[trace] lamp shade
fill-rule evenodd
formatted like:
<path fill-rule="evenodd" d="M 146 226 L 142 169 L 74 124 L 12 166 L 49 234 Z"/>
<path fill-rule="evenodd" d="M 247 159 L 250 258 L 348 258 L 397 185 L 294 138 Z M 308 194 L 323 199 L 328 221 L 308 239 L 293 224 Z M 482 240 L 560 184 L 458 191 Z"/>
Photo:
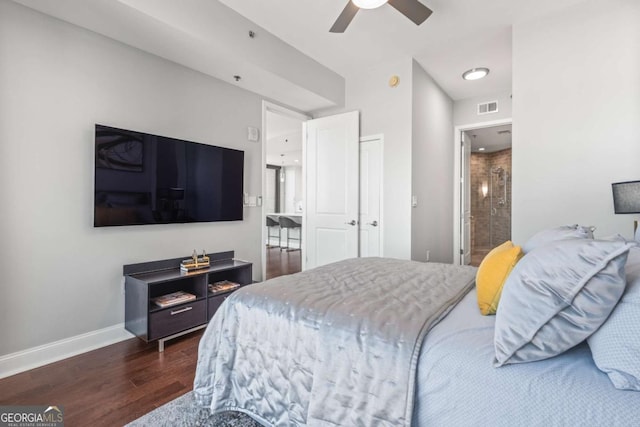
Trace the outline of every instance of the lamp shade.
<path fill-rule="evenodd" d="M 612 187 L 614 207 L 615 214 L 625 214 L 640 213 L 640 181 L 631 181 L 627 182 L 612 183 Z"/>

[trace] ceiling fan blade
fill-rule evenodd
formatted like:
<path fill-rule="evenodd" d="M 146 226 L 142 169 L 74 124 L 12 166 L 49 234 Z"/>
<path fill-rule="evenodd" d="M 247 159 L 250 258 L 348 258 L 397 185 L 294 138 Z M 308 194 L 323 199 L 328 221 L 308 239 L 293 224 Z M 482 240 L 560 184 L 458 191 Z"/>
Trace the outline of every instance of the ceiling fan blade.
<path fill-rule="evenodd" d="M 388 3 L 393 7 L 404 15 L 412 21 L 417 25 L 419 25 L 425 21 L 432 13 L 432 10 L 425 6 L 417 0 L 389 0 Z"/>
<path fill-rule="evenodd" d="M 353 4 L 353 2 L 349 0 L 348 3 L 333 25 L 329 31 L 333 33 L 343 33 L 346 29 L 356 14 L 358 12 L 359 8 Z"/>

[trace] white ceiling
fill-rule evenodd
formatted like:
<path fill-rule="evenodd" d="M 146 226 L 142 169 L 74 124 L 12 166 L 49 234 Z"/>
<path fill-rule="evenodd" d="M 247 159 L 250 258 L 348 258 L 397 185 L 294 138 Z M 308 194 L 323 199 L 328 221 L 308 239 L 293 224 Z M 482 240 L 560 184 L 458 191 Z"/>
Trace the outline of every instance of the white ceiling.
<path fill-rule="evenodd" d="M 19 3 L 107 36 L 305 111 L 332 106 L 340 99 L 333 89 L 339 85 L 338 74 L 346 78 L 357 76 L 359 71 L 396 58 L 414 57 L 454 100 L 487 95 L 511 90 L 511 29 L 513 24 L 535 16 L 549 13 L 584 0 L 419 0 L 433 10 L 433 15 L 419 27 L 388 5 L 372 10 L 360 10 L 344 34 L 332 34 L 328 30 L 345 6 L 347 0 L 187 0 L 178 2 L 174 0 L 13 0 Z M 488 77 L 474 82 L 462 81 L 461 74 L 467 69 L 480 66 L 492 69 Z M 253 27 L 259 36 L 252 41 L 246 36 Z M 232 74 L 242 74 L 241 82 L 233 81 Z"/>
<path fill-rule="evenodd" d="M 434 12 L 422 25 L 417 26 L 389 5 L 371 10 L 360 10 L 343 35 L 328 33 L 329 29 L 346 4 L 347 0 L 220 0 L 220 1 L 304 53 L 345 77 L 354 76 L 363 68 L 373 66 L 387 60 L 403 57 L 414 57 L 422 66 L 454 100 L 487 95 L 511 90 L 511 29 L 513 24 L 575 4 L 585 0 L 420 0 Z M 480 81 L 470 82 L 462 80 L 461 73 L 473 67 L 488 67 L 491 71 L 488 77 Z"/>
<path fill-rule="evenodd" d="M 512 143 L 512 124 L 505 125 L 476 129 L 465 132 L 471 143 L 471 150 L 474 152 L 480 152 L 489 153 L 506 149 L 511 147 Z M 479 148 L 485 148 L 481 152 Z"/>
<path fill-rule="evenodd" d="M 266 118 L 268 123 L 267 132 L 265 135 L 266 145 L 266 160 L 267 164 L 279 166 L 302 166 L 302 121 L 297 119 L 274 113 L 269 111 Z"/>

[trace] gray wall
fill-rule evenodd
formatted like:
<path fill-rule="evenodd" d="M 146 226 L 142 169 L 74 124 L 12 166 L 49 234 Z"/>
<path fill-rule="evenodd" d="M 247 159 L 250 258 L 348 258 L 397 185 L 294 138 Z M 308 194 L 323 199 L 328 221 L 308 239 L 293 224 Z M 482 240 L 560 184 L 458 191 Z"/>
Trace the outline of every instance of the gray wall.
<path fill-rule="evenodd" d="M 511 91 L 504 92 L 478 97 L 464 99 L 455 101 L 453 107 L 453 120 L 455 126 L 460 126 L 510 118 L 512 117 L 512 104 Z M 477 113 L 477 104 L 498 100 L 498 111 L 494 113 L 479 115 Z"/>
<path fill-rule="evenodd" d="M 521 244 L 531 235 L 542 228 L 564 224 L 578 223 L 597 226 L 596 237 L 620 232 L 627 237 L 632 237 L 632 220 L 638 216 L 614 215 L 611 191 L 611 182 L 640 179 L 640 3 L 636 0 L 588 0 L 552 15 L 514 26 L 513 33 L 513 171 L 513 241 Z"/>
<path fill-rule="evenodd" d="M 411 58 L 386 62 L 375 68 L 367 70 L 357 77 L 347 78 L 346 95 L 347 101 L 346 110 L 360 110 L 360 136 L 384 134 L 383 171 L 383 189 L 384 193 L 383 222 L 384 256 L 406 259 L 410 259 L 411 225 L 410 220 L 411 160 Z M 393 88 L 388 85 L 389 78 L 393 75 L 398 75 L 400 79 L 399 85 Z"/>
<path fill-rule="evenodd" d="M 418 198 L 418 206 L 411 209 L 411 258 L 420 261 L 426 260 L 426 250 L 430 251 L 430 261 L 451 263 L 453 248 L 452 236 L 453 218 L 453 103 L 449 97 L 425 71 L 417 62 L 413 60 L 412 75 L 412 194 Z"/>
<path fill-rule="evenodd" d="M 358 75 L 346 77 L 346 104 L 344 108 L 327 110 L 313 113 L 315 118 L 342 112 L 358 110 L 360 114 L 360 136 L 384 134 L 383 171 L 384 185 L 383 218 L 381 222 L 384 239 L 383 248 L 384 256 L 410 260 L 411 254 L 411 130 L 412 59 L 407 57 L 399 60 L 388 61 L 375 67 L 361 71 Z M 392 75 L 398 75 L 401 82 L 395 87 L 389 87 L 388 82 Z"/>
<path fill-rule="evenodd" d="M 384 182 L 383 230 L 384 240 L 384 256 L 425 261 L 427 248 L 431 251 L 430 261 L 452 262 L 453 200 L 452 196 L 453 174 L 453 103 L 421 66 L 410 57 L 389 61 L 346 78 L 346 108 L 314 112 L 314 118 L 357 109 L 360 113 L 360 136 L 384 134 L 383 172 Z M 411 194 L 419 195 L 419 204 L 417 208 L 411 208 Z M 400 80 L 396 87 L 389 87 L 389 79 L 396 74 Z"/>
<path fill-rule="evenodd" d="M 259 127 L 261 122 L 261 97 L 130 47 L 27 9 L 12 2 L 0 1 L 0 178 L 2 182 L 2 217 L 0 232 L 2 237 L 0 319 L 1 329 L 0 356 L 124 322 L 124 298 L 121 292 L 122 264 L 189 255 L 194 249 L 212 251 L 235 250 L 238 257 L 254 262 L 254 276 L 260 274 L 261 222 L 259 208 L 245 209 L 245 220 L 241 222 L 93 228 L 93 127 L 95 122 L 245 150 L 245 192 L 260 194 L 261 145 L 246 141 L 246 126 Z"/>

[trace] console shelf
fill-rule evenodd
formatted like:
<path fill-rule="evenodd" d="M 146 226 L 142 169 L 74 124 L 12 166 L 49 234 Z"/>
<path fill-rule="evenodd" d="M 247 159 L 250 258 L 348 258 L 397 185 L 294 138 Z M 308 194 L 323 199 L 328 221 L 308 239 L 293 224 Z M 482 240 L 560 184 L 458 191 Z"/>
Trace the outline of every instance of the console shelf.
<path fill-rule="evenodd" d="M 223 301 L 238 288 L 223 292 L 211 293 L 207 285 L 224 280 L 238 283 L 241 287 L 252 283 L 252 263 L 245 261 L 234 259 L 234 251 L 208 254 L 212 264 L 206 268 L 187 273 L 180 270 L 180 262 L 190 256 L 135 264 L 123 265 L 123 273 L 125 280 L 125 329 L 147 342 L 158 340 L 160 352 L 164 351 L 165 341 L 205 327 Z M 157 306 L 152 300 L 157 297 L 179 291 L 186 292 L 196 296 L 193 300 L 164 307 Z"/>

